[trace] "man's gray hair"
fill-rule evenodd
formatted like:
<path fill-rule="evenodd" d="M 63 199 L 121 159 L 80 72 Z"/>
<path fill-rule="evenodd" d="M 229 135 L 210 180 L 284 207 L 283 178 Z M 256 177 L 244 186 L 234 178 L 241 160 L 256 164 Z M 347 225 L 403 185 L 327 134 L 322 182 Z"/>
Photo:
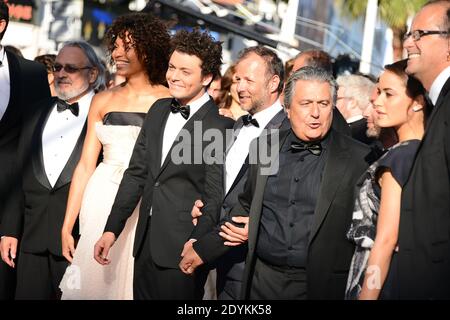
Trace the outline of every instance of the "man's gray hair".
<path fill-rule="evenodd" d="M 90 45 L 85 41 L 80 40 L 78 41 L 69 41 L 65 42 L 61 48 L 68 47 L 75 47 L 79 48 L 83 51 L 87 58 L 91 67 L 98 70 L 98 74 L 97 78 L 91 87 L 97 92 L 103 90 L 105 87 L 105 68 L 101 61 L 98 57 L 91 45 Z"/>
<path fill-rule="evenodd" d="M 365 77 L 360 75 L 350 74 L 352 75 L 342 75 L 337 77 L 336 81 L 339 87 L 340 88 L 344 88 L 345 96 L 355 100 L 358 107 L 362 113 L 366 109 L 370 101 L 370 98 L 375 85 L 372 81 Z"/>
<path fill-rule="evenodd" d="M 324 69 L 316 67 L 308 66 L 301 68 L 293 73 L 292 74 L 287 81 L 285 88 L 284 95 L 284 102 L 285 108 L 289 109 L 292 102 L 292 99 L 295 93 L 295 88 L 297 81 L 303 80 L 304 81 L 312 81 L 325 82 L 330 85 L 332 100 L 333 108 L 336 104 L 337 94 L 337 84 L 332 74 Z"/>

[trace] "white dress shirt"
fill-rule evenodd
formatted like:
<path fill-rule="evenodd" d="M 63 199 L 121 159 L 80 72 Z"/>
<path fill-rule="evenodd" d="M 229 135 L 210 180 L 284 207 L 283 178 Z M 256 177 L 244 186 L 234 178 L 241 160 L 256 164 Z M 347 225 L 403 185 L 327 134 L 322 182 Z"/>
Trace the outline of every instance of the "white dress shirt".
<path fill-rule="evenodd" d="M 2 65 L 0 67 L 0 122 L 5 113 L 9 103 L 10 95 L 10 83 L 9 68 L 8 59 L 3 45 L 0 49 L 0 61 L 2 61 Z"/>
<path fill-rule="evenodd" d="M 80 135 L 87 118 L 91 101 L 94 95 L 93 90 L 86 94 L 78 101 L 79 107 L 79 113 L 78 117 L 73 115 L 71 111 L 67 109 L 61 112 L 57 111 L 56 102 L 50 114 L 42 134 L 42 147 L 44 166 L 47 177 L 52 187 L 54 186 L 71 155 Z"/>
<path fill-rule="evenodd" d="M 347 123 L 350 124 L 352 123 L 360 120 L 364 118 L 363 117 L 362 115 L 358 115 L 351 117 L 346 120 Z"/>
<path fill-rule="evenodd" d="M 204 104 L 208 102 L 210 98 L 206 91 L 200 98 L 190 103 L 189 102 L 190 111 L 188 119 L 184 119 L 184 117 L 179 113 L 174 113 L 170 112 L 164 130 L 163 141 L 161 163 L 161 167 L 164 162 L 166 157 L 174 142 L 181 130 L 187 122 Z"/>
<path fill-rule="evenodd" d="M 252 125 L 243 126 L 240 130 L 236 139 L 226 155 L 225 170 L 226 168 L 226 178 L 225 193 L 228 193 L 229 190 L 237 176 L 248 155 L 251 141 L 259 136 L 267 125 L 272 119 L 282 108 L 282 107 L 278 99 L 273 105 L 261 111 L 254 114 L 253 118 L 257 120 L 259 127 L 256 127 Z"/>
<path fill-rule="evenodd" d="M 430 87 L 429 97 L 433 104 L 435 106 L 441 91 L 446 82 L 450 76 L 450 66 L 443 70 L 433 82 L 431 88 Z"/>

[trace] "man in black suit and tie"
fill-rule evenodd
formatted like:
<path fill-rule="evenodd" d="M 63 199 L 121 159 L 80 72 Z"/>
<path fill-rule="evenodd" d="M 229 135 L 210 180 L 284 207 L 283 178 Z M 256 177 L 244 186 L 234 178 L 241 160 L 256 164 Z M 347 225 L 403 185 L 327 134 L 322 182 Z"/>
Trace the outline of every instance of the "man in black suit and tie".
<path fill-rule="evenodd" d="M 285 88 L 285 106 L 292 128 L 280 132 L 279 137 L 266 140 L 270 148 L 275 143 L 279 149 L 278 159 L 273 158 L 268 169 L 260 160 L 250 164 L 244 191 L 239 197 L 239 204 L 231 210 L 229 218 L 242 215 L 249 215 L 248 253 L 245 268 L 241 297 L 245 299 L 344 299 L 347 275 L 354 248 L 344 237 L 351 222 L 354 201 L 353 188 L 357 180 L 367 167 L 365 160 L 369 148 L 330 128 L 333 114 L 333 105 L 336 100 L 336 83 L 331 75 L 322 69 L 306 67 L 294 73 L 290 78 Z M 214 256 L 220 256 L 228 250 L 224 244 L 214 247 Z M 263 142 L 256 143 L 258 154 Z"/>
<path fill-rule="evenodd" d="M 247 158 L 251 142 L 260 135 L 267 134 L 270 130 L 279 129 L 286 117 L 278 98 L 283 89 L 284 70 L 282 62 L 273 51 L 262 46 L 257 46 L 244 49 L 240 54 L 236 64 L 235 79 L 241 108 L 250 114 L 238 119 L 234 127 L 233 139 L 227 149 L 224 171 L 225 183 L 225 196 L 223 200 L 221 211 L 221 218 L 225 217 L 231 208 L 235 206 L 238 201 L 238 195 L 242 192 L 249 163 Z M 217 297 L 221 300 L 234 300 L 239 299 L 247 250 L 247 246 L 243 245 L 232 249 L 215 263 L 217 274 Z M 221 227 L 219 223 L 218 228 L 214 228 L 211 232 L 194 242 L 192 248 L 184 253 L 184 257 L 180 264 L 181 270 L 189 274 L 189 267 L 196 268 L 201 261 L 206 263 L 214 260 L 211 254 L 210 246 L 216 241 L 223 243 L 222 239 L 216 239 Z M 203 203 L 197 201 L 193 209 L 194 218 L 198 216 Z M 201 258 L 196 263 L 192 266 L 193 260 Z"/>
<path fill-rule="evenodd" d="M 285 88 L 285 106 L 292 128 L 280 133 L 279 139 L 268 143 L 279 142 L 279 159 L 273 162 L 279 169 L 266 176 L 261 163 L 251 166 L 244 192 L 239 198 L 241 204 L 232 210 L 231 215 L 246 213 L 250 215 L 248 245 L 249 247 L 242 291 L 242 298 L 260 299 L 343 299 L 350 262 L 354 251 L 353 245 L 346 240 L 345 236 L 351 221 L 354 202 L 353 190 L 357 180 L 367 167 L 365 156 L 369 153 L 369 148 L 330 128 L 333 115 L 333 107 L 336 101 L 337 86 L 332 76 L 321 69 L 310 67 L 305 67 L 294 73 L 289 79 Z"/>
<path fill-rule="evenodd" d="M 94 91 L 103 81 L 103 67 L 92 48 L 86 42 L 76 41 L 66 43 L 60 51 L 54 64 L 55 89 L 58 97 L 47 98 L 37 102 L 32 107 L 37 111 L 26 117 L 19 142 L 17 164 L 20 175 L 20 184 L 13 191 L 7 202 L 7 209 L 3 218 L 0 234 L 3 238 L 1 244 L 1 254 L 4 262 L 14 269 L 17 249 L 20 241 L 20 249 L 17 273 L 16 299 L 54 299 L 60 297 L 59 283 L 68 264 L 61 251 L 61 230 L 64 218 L 68 193 L 73 171 L 79 159 L 86 129 L 86 120 L 90 104 Z"/>
<path fill-rule="evenodd" d="M 419 147 L 409 179 L 403 188 L 399 234 L 398 270 L 399 280 L 400 299 L 450 299 L 450 131 L 450 49 L 449 45 L 450 19 L 450 1 L 436 1 L 426 4 L 413 19 L 410 31 L 405 35 L 404 46 L 408 54 L 408 63 L 406 71 L 420 81 L 428 92 L 434 108 L 427 122 L 425 134 Z"/>
<path fill-rule="evenodd" d="M 41 65 L 17 56 L 0 45 L 0 177 L 0 227 L 4 213 L 9 210 L 6 206 L 7 201 L 11 195 L 11 186 L 17 183 L 20 174 L 14 165 L 17 158 L 17 149 L 18 139 L 22 126 L 22 118 L 24 115 L 34 111 L 29 107 L 35 102 L 50 96 L 49 88 L 46 82 L 46 75 L 45 70 Z M 9 299 L 13 299 L 15 287 L 15 270 L 9 268 L 6 264 L 0 263 L 0 300 Z M 0 0 L 0 43 L 7 29 L 9 18 L 9 13 L 7 4 L 2 0 Z"/>
<path fill-rule="evenodd" d="M 233 127 L 234 121 L 219 115 L 217 107 L 207 93 L 206 89 L 220 69 L 222 48 L 219 42 L 215 42 L 209 35 L 198 30 L 191 32 L 181 30 L 173 37 L 173 48 L 166 77 L 173 99 L 159 99 L 150 110 L 143 125 L 135 146 L 128 168 L 125 172 L 105 228 L 105 232 L 95 246 L 95 259 L 102 264 L 109 264 L 108 253 L 115 240 L 120 234 L 126 221 L 142 197 L 134 245 L 134 298 L 138 300 L 146 299 L 200 299 L 203 295 L 203 288 L 206 277 L 204 272 L 198 272 L 194 277 L 183 274 L 178 268 L 184 244 L 190 239 L 197 239 L 216 224 L 219 218 L 221 201 L 223 197 L 223 179 L 222 175 L 223 149 L 225 130 Z M 192 203 L 197 199 L 201 199 L 205 202 L 204 216 L 195 229 L 191 221 L 191 213 Z M 218 141 L 222 151 L 216 149 L 214 154 L 209 154 L 208 147 L 209 142 L 200 137 L 209 132 L 218 132 L 222 137 Z M 218 161 L 213 163 L 206 158 Z"/>

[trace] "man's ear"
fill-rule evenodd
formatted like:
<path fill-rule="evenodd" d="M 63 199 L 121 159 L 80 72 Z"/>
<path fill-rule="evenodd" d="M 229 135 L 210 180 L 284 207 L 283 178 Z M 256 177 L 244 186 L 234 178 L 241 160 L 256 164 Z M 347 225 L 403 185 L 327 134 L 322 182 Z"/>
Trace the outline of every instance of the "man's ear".
<path fill-rule="evenodd" d="M 0 34 L 3 33 L 7 26 L 6 20 L 2 19 L 0 21 Z"/>
<path fill-rule="evenodd" d="M 99 73 L 98 69 L 94 68 L 93 68 L 89 70 L 89 83 L 92 84 L 95 82 L 99 74 Z"/>
<path fill-rule="evenodd" d="M 280 82 L 281 81 L 279 76 L 277 75 L 273 75 L 269 81 L 269 89 L 270 93 L 273 93 L 278 91 L 278 89 Z"/>
<path fill-rule="evenodd" d="M 202 86 L 206 87 L 206 86 L 210 85 L 213 79 L 213 75 L 211 74 L 207 74 L 209 75 L 202 76 Z"/>
<path fill-rule="evenodd" d="M 288 119 L 290 119 L 290 108 L 285 108 L 285 111 Z"/>

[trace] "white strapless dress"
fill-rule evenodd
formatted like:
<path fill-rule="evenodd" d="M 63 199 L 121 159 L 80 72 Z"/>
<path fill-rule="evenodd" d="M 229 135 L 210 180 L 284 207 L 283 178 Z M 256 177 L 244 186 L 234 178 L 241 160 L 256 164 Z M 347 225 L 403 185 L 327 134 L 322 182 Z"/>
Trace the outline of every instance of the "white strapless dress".
<path fill-rule="evenodd" d="M 72 265 L 68 267 L 60 284 L 63 300 L 89 300 L 93 299 L 114 300 L 126 300 L 133 299 L 133 277 L 134 259 L 132 255 L 136 224 L 137 224 L 139 204 L 127 222 L 123 231 L 120 235 L 109 253 L 110 264 L 106 266 L 99 265 L 94 259 L 94 245 L 102 235 L 124 172 L 128 166 L 135 142 L 140 130 L 140 126 L 134 125 L 108 125 L 98 122 L 96 126 L 96 133 L 103 146 L 103 160 L 96 169 L 89 181 L 84 192 L 79 218 L 81 236 L 77 245 Z"/>

